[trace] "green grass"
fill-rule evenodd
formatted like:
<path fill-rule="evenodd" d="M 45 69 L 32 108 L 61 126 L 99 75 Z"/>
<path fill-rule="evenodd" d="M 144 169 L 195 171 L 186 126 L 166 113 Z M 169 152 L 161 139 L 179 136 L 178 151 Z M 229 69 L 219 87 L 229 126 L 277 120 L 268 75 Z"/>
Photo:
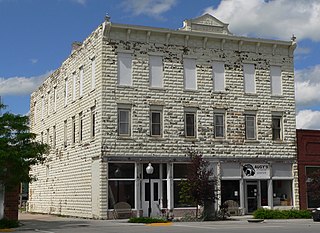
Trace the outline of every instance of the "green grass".
<path fill-rule="evenodd" d="M 311 212 L 307 210 L 294 210 L 296 209 L 288 210 L 279 210 L 261 209 L 257 209 L 253 214 L 254 218 L 259 219 L 308 219 L 312 218 Z"/>
<path fill-rule="evenodd" d="M 13 228 L 19 227 L 19 222 L 15 220 L 13 220 L 1 219 L 0 222 L 0 229 Z"/>
<path fill-rule="evenodd" d="M 132 217 L 134 218 L 130 218 L 128 222 L 131 223 L 146 223 L 144 224 L 153 223 L 164 223 L 168 222 L 168 221 L 162 218 L 157 218 L 141 217 Z"/>

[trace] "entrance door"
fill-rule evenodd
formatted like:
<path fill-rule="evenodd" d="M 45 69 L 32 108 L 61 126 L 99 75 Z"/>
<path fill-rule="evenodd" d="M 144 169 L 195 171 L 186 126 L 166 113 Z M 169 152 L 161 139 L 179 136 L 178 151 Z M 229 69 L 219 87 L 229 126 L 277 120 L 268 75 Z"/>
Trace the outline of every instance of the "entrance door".
<path fill-rule="evenodd" d="M 142 196 L 141 194 L 142 199 L 142 203 L 143 215 L 144 217 L 148 216 L 148 213 L 150 196 L 151 194 L 151 216 L 159 216 L 160 214 L 160 180 L 157 180 L 151 179 L 151 191 L 150 189 L 149 180 L 143 180 L 142 183 Z"/>
<path fill-rule="evenodd" d="M 257 208 L 258 200 L 258 186 L 256 182 L 254 183 L 247 183 L 246 188 L 247 192 L 247 212 L 250 213 L 254 212 Z"/>

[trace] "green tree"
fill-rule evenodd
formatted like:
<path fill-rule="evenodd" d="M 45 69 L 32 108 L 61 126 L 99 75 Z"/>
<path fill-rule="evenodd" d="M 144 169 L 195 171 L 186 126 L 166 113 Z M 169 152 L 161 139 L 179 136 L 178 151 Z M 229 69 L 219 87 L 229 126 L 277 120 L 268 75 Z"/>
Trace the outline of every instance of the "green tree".
<path fill-rule="evenodd" d="M 14 188 L 22 182 L 30 182 L 35 178 L 29 175 L 30 167 L 44 161 L 48 149 L 47 145 L 36 141 L 36 134 L 30 133 L 29 126 L 29 121 L 27 116 L 16 115 L 8 112 L 0 115 L 0 182 L 7 188 Z M 5 109 L 4 105 L 0 103 L 0 112 Z"/>
<path fill-rule="evenodd" d="M 209 162 L 204 159 L 202 154 L 194 150 L 189 150 L 187 155 L 191 158 L 191 162 L 188 167 L 187 179 L 182 181 L 180 184 L 181 189 L 179 194 L 181 202 L 189 203 L 193 203 L 196 207 L 196 217 L 198 217 L 198 206 L 203 206 L 203 211 L 202 216 L 205 220 L 209 220 L 215 218 L 215 213 L 214 204 L 217 198 L 216 195 L 216 179 L 213 175 L 213 170 L 209 166 Z"/>

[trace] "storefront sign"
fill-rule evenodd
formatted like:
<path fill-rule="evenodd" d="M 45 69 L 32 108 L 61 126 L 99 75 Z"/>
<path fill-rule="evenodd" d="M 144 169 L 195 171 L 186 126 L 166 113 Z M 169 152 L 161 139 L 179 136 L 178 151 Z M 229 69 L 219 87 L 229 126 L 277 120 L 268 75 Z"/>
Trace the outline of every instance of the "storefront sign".
<path fill-rule="evenodd" d="M 269 179 L 270 177 L 270 165 L 268 164 L 251 164 L 247 163 L 242 165 L 243 177 L 246 179 Z"/>

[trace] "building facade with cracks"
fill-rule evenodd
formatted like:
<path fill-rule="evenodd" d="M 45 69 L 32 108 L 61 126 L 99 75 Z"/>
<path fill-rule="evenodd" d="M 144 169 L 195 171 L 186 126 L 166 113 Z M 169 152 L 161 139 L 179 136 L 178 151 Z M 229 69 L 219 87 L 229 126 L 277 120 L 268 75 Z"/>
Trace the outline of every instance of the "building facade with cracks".
<path fill-rule="evenodd" d="M 129 203 L 137 216 L 147 216 L 150 200 L 152 215 L 159 215 L 162 209 L 171 210 L 176 217 L 196 208 L 188 203 L 182 203 L 179 198 L 179 183 L 186 177 L 188 158 L 186 154 L 188 149 L 198 150 L 208 160 L 218 179 L 218 205 L 227 201 L 235 207 L 232 214 L 248 214 L 260 207 L 285 209 L 299 206 L 296 157 L 295 103 L 293 53 L 296 45 L 294 40 L 288 41 L 270 40 L 236 36 L 230 33 L 227 25 L 209 14 L 185 21 L 183 27 L 177 30 L 111 23 L 109 16 L 83 43 L 75 43 L 72 53 L 62 64 L 31 96 L 31 127 L 38 139 L 51 145 L 51 152 L 44 164 L 32 168 L 32 172 L 38 179 L 30 185 L 28 211 L 104 219 L 113 218 L 113 206 L 119 202 Z M 154 169 L 150 178 L 146 172 L 146 168 L 150 162 Z"/>

